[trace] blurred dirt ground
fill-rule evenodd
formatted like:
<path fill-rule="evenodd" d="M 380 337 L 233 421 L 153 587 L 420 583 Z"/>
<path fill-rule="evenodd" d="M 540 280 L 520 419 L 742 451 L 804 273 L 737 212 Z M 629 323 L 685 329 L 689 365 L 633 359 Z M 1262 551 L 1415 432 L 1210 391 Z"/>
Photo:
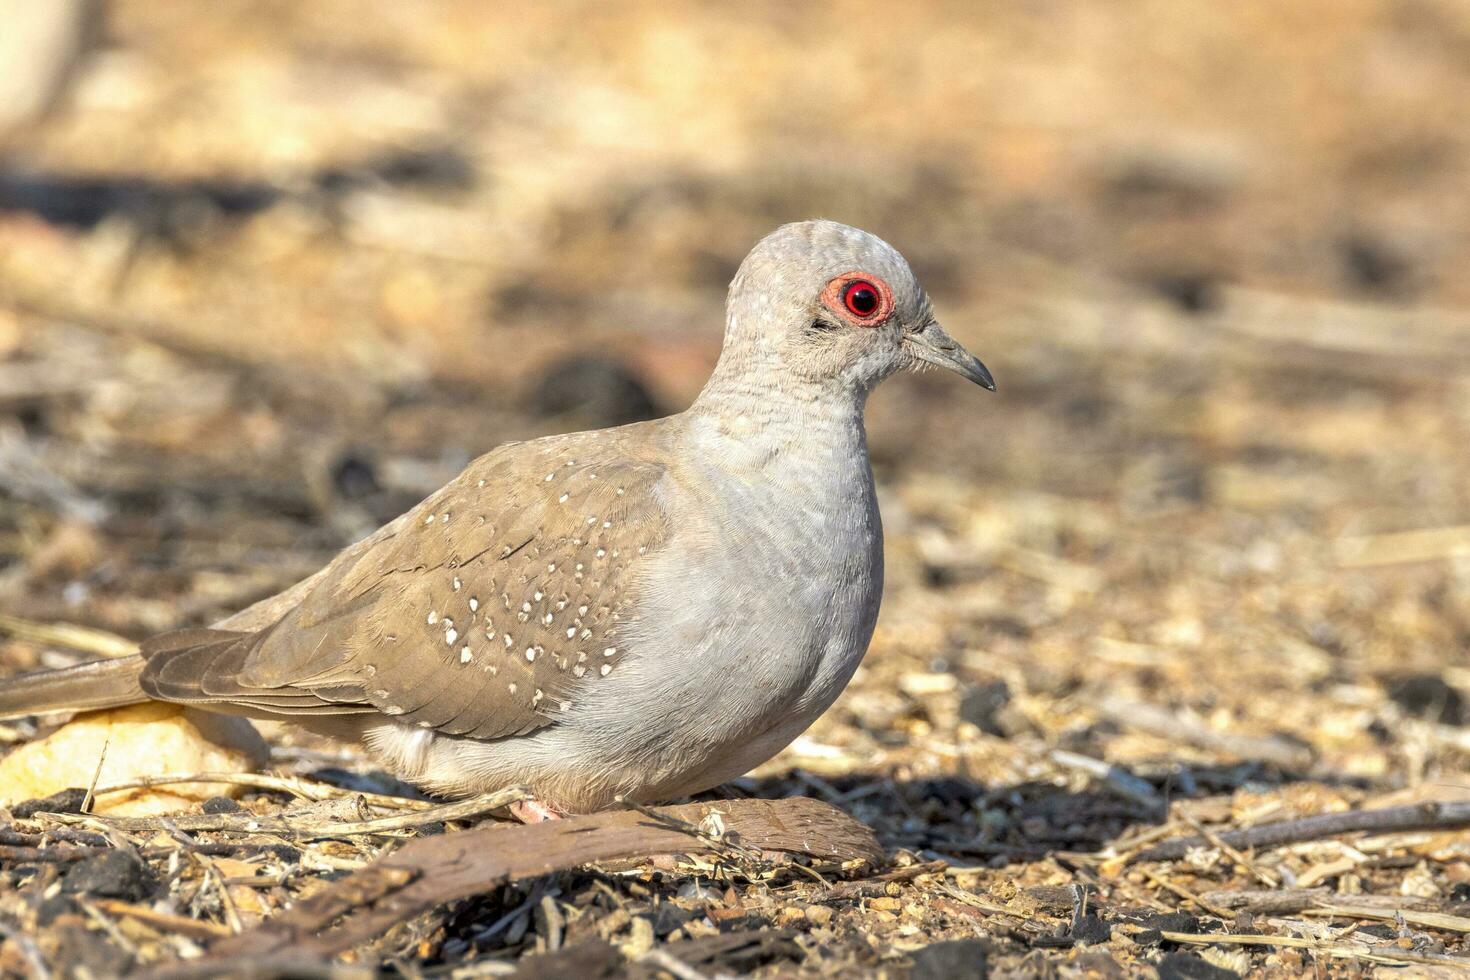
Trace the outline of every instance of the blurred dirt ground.
<path fill-rule="evenodd" d="M 1164 837 L 1365 806 L 1470 798 L 1470 114 L 1470 5 L 1442 0 L 841 3 L 507 4 L 133 0 L 111 4 L 103 36 L 53 117 L 12 133 L 0 154 L 0 611 L 30 620 L 78 623 L 131 637 L 212 620 L 295 581 L 501 441 L 679 410 L 716 357 L 724 287 L 745 250 L 776 223 L 820 214 L 874 230 L 909 255 L 947 327 L 995 370 L 998 398 L 937 375 L 895 380 L 872 399 L 869 430 L 888 535 L 889 587 L 866 665 L 834 709 L 785 753 L 729 792 L 826 798 L 875 827 L 896 868 L 948 861 L 836 901 L 800 873 L 703 885 L 686 874 L 584 872 L 497 890 L 363 955 L 404 974 L 503 973 L 559 946 L 575 921 L 654 975 L 657 948 L 695 972 L 956 976 L 945 955 L 1016 976 L 1454 975 L 1470 917 L 1470 838 L 1464 831 L 1325 840 L 1241 854 L 1200 846 L 1180 862 L 1109 864 L 1156 827 Z M 0 869 L 0 919 L 64 971 L 158 961 L 201 939 L 90 909 L 59 939 L 36 923 L 47 876 L 24 864 Z M 202 887 L 134 895 L 140 903 L 227 926 L 302 893 L 285 872 L 252 913 Z M 1296 887 L 1318 905 L 1391 909 L 1391 916 L 1245 911 L 1239 892 Z M 1160 931 L 1292 936 L 1315 948 L 1170 942 Z M 0 671 L 71 661 L 76 654 L 0 638 Z M 282 769 L 356 765 L 279 732 Z M 733 952 L 694 942 L 742 930 L 765 937 Z M 25 948 L 0 943 L 0 972 L 25 970 Z M 1373 949 L 1423 955 L 1408 968 L 1371 963 Z M 1094 923 L 1073 903 L 1072 884 L 1091 887 Z"/>

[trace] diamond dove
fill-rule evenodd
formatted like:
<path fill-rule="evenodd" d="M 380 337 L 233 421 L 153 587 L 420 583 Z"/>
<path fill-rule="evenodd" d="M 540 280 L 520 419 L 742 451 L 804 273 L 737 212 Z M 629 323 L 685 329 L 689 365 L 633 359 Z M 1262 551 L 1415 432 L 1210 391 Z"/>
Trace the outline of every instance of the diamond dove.
<path fill-rule="evenodd" d="M 137 656 L 11 678 L 0 692 L 0 716 L 125 705 L 153 699 L 229 713 L 288 720 L 313 731 L 361 742 L 394 773 L 438 793 L 465 794 L 524 784 L 535 797 L 520 813 L 527 819 L 689 795 L 738 776 L 779 752 L 831 705 L 853 675 L 871 639 L 883 588 L 882 533 L 862 418 L 867 395 L 881 380 L 905 368 L 937 364 L 993 391 L 990 373 L 939 326 L 928 298 L 899 252 L 869 233 L 827 220 L 785 224 L 755 246 L 730 283 L 723 353 L 702 392 L 686 412 L 653 421 L 504 445 L 475 460 L 459 477 L 306 580 L 209 629 L 184 629 L 146 641 Z"/>

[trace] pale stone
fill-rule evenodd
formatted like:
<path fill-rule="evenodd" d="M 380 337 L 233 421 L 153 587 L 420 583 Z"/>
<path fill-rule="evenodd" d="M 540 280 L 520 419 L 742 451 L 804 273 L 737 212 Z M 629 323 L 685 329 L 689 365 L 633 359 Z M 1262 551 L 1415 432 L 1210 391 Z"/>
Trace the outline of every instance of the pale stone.
<path fill-rule="evenodd" d="M 68 788 L 90 786 L 106 747 L 97 787 L 133 782 L 148 776 L 206 773 L 242 773 L 255 771 L 268 759 L 268 748 L 249 722 L 242 718 L 213 715 L 171 704 L 151 702 L 118 709 L 84 714 L 39 741 L 23 745 L 0 761 L 0 806 L 46 797 Z M 93 802 L 93 813 L 139 816 L 175 812 L 214 796 L 237 795 L 241 787 L 216 783 L 187 783 L 102 794 Z"/>

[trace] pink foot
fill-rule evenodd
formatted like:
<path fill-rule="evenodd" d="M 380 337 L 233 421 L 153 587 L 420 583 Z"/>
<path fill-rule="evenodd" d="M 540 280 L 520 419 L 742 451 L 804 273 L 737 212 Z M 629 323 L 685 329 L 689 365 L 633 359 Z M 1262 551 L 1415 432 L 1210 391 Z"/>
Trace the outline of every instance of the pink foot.
<path fill-rule="evenodd" d="M 526 824 L 532 824 L 547 821 L 564 819 L 564 814 L 535 799 L 528 799 L 514 802 L 508 808 L 511 814 L 517 819 Z"/>

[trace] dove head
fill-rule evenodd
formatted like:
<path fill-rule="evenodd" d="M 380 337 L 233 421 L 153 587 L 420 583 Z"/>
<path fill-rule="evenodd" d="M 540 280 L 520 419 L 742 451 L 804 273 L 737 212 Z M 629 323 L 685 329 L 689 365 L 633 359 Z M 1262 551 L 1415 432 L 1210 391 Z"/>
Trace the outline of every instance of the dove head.
<path fill-rule="evenodd" d="M 706 392 L 732 386 L 747 390 L 793 390 L 809 396 L 819 390 L 862 398 L 881 380 L 902 369 L 931 364 L 943 367 L 991 390 L 995 389 L 988 370 L 939 326 L 928 298 L 903 257 L 890 245 L 868 232 L 832 221 L 816 220 L 784 225 L 761 240 L 743 261 L 729 288 L 725 341 L 719 364 Z"/>

